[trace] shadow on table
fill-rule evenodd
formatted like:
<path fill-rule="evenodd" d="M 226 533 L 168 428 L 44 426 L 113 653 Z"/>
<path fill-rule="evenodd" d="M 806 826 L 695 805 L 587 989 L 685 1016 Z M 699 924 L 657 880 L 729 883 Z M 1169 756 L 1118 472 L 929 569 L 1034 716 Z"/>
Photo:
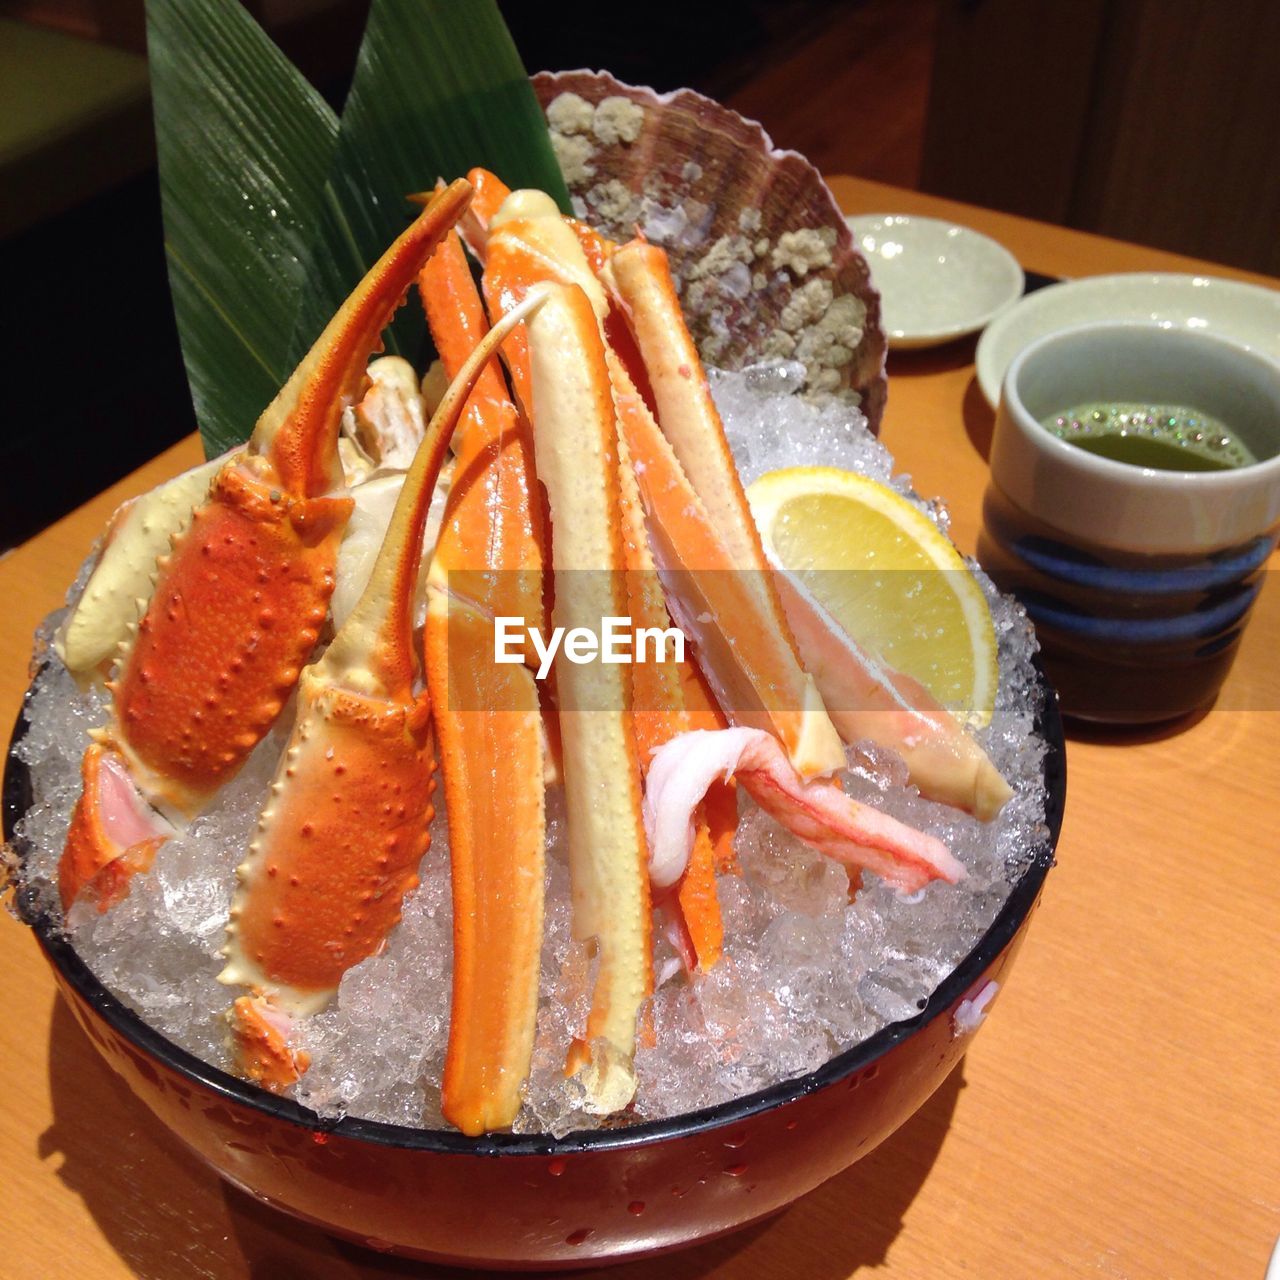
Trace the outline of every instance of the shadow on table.
<path fill-rule="evenodd" d="M 871 1154 L 770 1219 L 716 1241 L 644 1262 L 575 1274 L 607 1280 L 693 1280 L 709 1274 L 757 1277 L 780 1274 L 803 1275 L 808 1280 L 842 1280 L 858 1271 L 882 1265 L 901 1228 L 906 1213 L 926 1179 L 944 1143 L 964 1080 L 963 1061 L 911 1119 Z"/>
<path fill-rule="evenodd" d="M 890 351 L 887 360 L 887 374 L 892 388 L 894 378 L 898 376 L 928 375 L 949 372 L 974 362 L 976 341 L 975 336 L 967 336 L 939 345 L 926 348 Z"/>
<path fill-rule="evenodd" d="M 179 1277 L 208 1275 L 223 1280 L 270 1276 L 277 1280 L 325 1280 L 353 1275 L 352 1268 L 337 1258 L 333 1242 L 323 1234 L 276 1213 L 229 1186 L 173 1137 L 115 1074 L 82 1032 L 61 996 L 53 1009 L 49 1048 L 50 1089 L 54 1120 L 39 1138 L 38 1154 L 46 1164 L 61 1156 L 56 1175 L 80 1199 L 104 1238 L 139 1280 L 175 1280 Z M 252 1254 L 241 1244 L 242 1232 L 253 1248 Z M 87 1264 L 79 1274 L 96 1274 Z"/>
<path fill-rule="evenodd" d="M 42 1161 L 61 1155 L 58 1177 L 82 1202 L 107 1242 L 141 1280 L 170 1280 L 175 1276 L 209 1274 L 223 1280 L 356 1280 L 360 1277 L 442 1280 L 475 1276 L 477 1272 L 410 1262 L 342 1242 L 262 1204 L 223 1181 L 181 1145 L 127 1089 L 82 1033 L 61 997 L 52 1014 L 49 1065 L 54 1121 L 38 1141 Z M 963 1082 L 962 1064 L 910 1121 L 873 1153 L 778 1215 L 725 1238 L 664 1257 L 575 1275 L 607 1275 L 615 1280 L 692 1280 L 712 1272 L 750 1276 L 769 1273 L 782 1255 L 794 1260 L 793 1271 L 815 1280 L 831 1280 L 882 1263 L 943 1144 Z"/>
<path fill-rule="evenodd" d="M 962 406 L 962 412 L 966 433 L 975 450 L 983 460 L 989 462 L 992 437 L 995 419 L 995 412 L 988 403 L 975 373 L 966 388 Z"/>
<path fill-rule="evenodd" d="M 1151 743 L 1173 738 L 1200 724 L 1214 709 L 1216 703 L 1212 702 L 1178 717 L 1149 724 L 1128 725 L 1097 723 L 1078 719 L 1064 713 L 1064 731 L 1068 741 L 1086 743 L 1107 747 L 1121 747 Z"/>

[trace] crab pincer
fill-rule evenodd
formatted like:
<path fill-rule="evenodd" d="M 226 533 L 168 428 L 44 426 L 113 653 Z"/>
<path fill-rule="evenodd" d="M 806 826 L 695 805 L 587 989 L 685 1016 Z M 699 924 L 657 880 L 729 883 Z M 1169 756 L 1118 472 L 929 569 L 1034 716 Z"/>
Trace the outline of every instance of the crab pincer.
<path fill-rule="evenodd" d="M 238 870 L 239 886 L 232 907 L 221 982 L 250 989 L 233 1007 L 231 1022 L 241 1069 L 271 1089 L 285 1088 L 299 1077 L 307 1062 L 287 1044 L 290 1019 L 316 1012 L 330 1000 L 346 970 L 379 950 L 399 920 L 404 896 L 417 884 L 417 866 L 428 844 L 434 786 L 429 697 L 422 684 L 413 647 L 412 599 L 429 503 L 449 441 L 476 379 L 506 334 L 542 304 L 534 293 L 492 329 L 466 360 L 433 417 L 409 471 L 366 590 L 324 654 L 304 670 L 300 679 L 297 717 L 247 857 Z"/>
<path fill-rule="evenodd" d="M 159 559 L 153 591 L 109 682 L 112 718 L 95 736 L 151 806 L 190 818 L 234 775 L 277 718 L 319 637 L 334 586 L 337 551 L 353 504 L 345 491 L 337 444 L 342 410 L 359 391 L 368 357 L 427 257 L 466 207 L 472 188 L 460 180 L 441 192 L 364 277 L 259 420 L 245 450 L 228 457 L 168 554 Z M 98 787 L 105 771 L 89 769 L 86 756 L 85 786 L 67 843 L 80 852 L 60 879 L 65 910 L 91 878 L 121 855 L 111 842 L 94 842 L 113 822 L 102 807 L 119 800 L 118 790 Z"/>
<path fill-rule="evenodd" d="M 125 641 L 143 613 L 155 581 L 158 559 L 169 550 L 175 537 L 187 527 L 195 509 L 207 500 L 211 482 L 227 461 L 221 456 L 196 466 L 123 505 L 113 514 L 90 576 L 55 637 L 55 649 L 70 672 L 82 685 L 107 678 Z"/>

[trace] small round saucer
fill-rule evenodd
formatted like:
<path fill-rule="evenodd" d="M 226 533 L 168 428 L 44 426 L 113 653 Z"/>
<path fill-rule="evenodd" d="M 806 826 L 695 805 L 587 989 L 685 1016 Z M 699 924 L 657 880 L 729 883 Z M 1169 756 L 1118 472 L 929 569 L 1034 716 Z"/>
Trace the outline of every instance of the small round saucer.
<path fill-rule="evenodd" d="M 938 345 L 980 330 L 1021 295 L 1024 283 L 1022 270 L 1012 255 L 997 242 L 963 225 L 915 215 L 877 214 L 846 218 L 856 243 L 871 267 L 872 283 L 881 292 L 886 335 L 891 349 L 921 348 Z"/>

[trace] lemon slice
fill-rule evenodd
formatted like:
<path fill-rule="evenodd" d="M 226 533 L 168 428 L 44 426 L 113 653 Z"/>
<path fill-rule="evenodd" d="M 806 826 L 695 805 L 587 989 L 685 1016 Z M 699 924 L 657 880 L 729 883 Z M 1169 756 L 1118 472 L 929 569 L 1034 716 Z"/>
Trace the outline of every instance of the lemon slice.
<path fill-rule="evenodd" d="M 991 721 L 998 675 L 995 633 L 983 591 L 948 538 L 917 508 L 895 491 L 856 473 L 829 467 L 797 467 L 768 472 L 748 488 L 747 495 L 770 560 L 794 574 L 851 637 L 889 666 L 915 678 L 955 714 L 980 726 Z"/>

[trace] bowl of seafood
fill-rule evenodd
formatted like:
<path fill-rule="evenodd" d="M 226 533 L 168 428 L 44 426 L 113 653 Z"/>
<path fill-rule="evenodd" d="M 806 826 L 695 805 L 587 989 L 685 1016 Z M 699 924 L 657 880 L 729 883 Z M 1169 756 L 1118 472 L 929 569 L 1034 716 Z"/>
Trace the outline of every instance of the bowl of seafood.
<path fill-rule="evenodd" d="M 954 1068 L 1003 985 L 1053 860 L 1066 786 L 1061 729 L 1025 615 L 950 545 L 945 507 L 915 496 L 876 437 L 885 390 L 877 298 L 839 211 L 812 169 L 746 122 L 692 93 L 659 96 L 598 74 L 535 77 L 577 216 L 482 169 L 442 185 L 344 303 L 240 446 L 120 509 L 38 641 L 30 691 L 11 746 L 3 794 L 18 914 L 31 926 L 79 1025 L 136 1094 L 194 1153 L 255 1197 L 358 1242 L 424 1259 L 487 1267 L 582 1266 L 680 1247 L 770 1215 L 873 1149 L 922 1104 Z M 400 304 L 423 307 L 437 357 L 429 371 L 372 354 Z"/>

